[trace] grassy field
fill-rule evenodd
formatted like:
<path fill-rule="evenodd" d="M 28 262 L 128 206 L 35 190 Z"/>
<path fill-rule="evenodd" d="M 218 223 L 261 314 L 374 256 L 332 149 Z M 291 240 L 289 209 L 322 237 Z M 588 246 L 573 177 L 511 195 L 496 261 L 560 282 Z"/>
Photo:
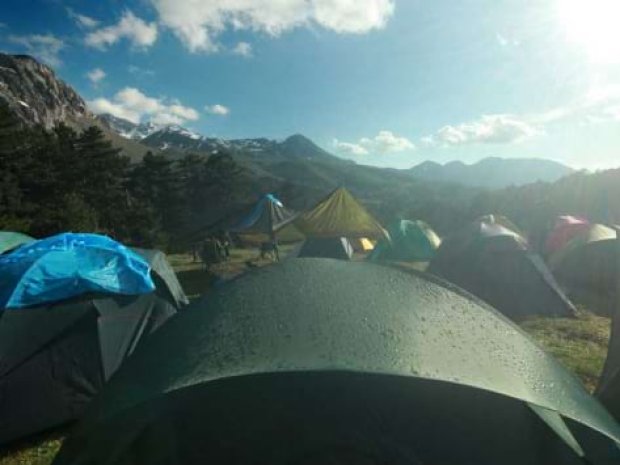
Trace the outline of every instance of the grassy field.
<path fill-rule="evenodd" d="M 521 323 L 521 327 L 579 377 L 589 390 L 593 390 L 602 369 L 606 354 L 610 328 L 610 319 L 598 316 L 581 309 L 576 319 L 556 319 L 532 318 Z M 252 250 L 232 249 L 230 261 L 215 265 L 207 273 L 201 264 L 193 261 L 190 255 L 169 255 L 170 262 L 175 269 L 184 288 L 191 300 L 195 300 L 208 289 L 218 279 L 229 279 L 241 274 L 256 266 L 265 266 L 274 263 L 268 259 L 259 259 L 256 251 Z M 41 436 L 0 451 L 0 465 L 49 465 L 62 442 L 62 432 L 56 432 L 50 435 Z M 285 246 L 282 252 L 283 257 L 291 250 Z"/>

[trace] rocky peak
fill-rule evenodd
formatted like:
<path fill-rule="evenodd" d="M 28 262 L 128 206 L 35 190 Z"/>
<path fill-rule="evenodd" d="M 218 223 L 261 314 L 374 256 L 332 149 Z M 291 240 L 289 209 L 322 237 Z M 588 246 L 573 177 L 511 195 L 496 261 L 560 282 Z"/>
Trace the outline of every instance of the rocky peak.
<path fill-rule="evenodd" d="M 27 55 L 12 55 L 0 53 L 0 105 L 6 105 L 20 122 L 29 126 L 39 124 L 49 129 L 60 122 L 70 123 L 92 118 L 83 99 L 69 86 L 57 77 L 52 69 Z"/>

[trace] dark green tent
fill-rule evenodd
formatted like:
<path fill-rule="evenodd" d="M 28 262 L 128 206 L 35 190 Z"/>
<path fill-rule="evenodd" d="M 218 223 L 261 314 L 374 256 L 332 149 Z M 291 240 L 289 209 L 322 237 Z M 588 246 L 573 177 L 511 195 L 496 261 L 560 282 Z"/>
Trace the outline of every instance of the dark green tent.
<path fill-rule="evenodd" d="M 31 242 L 35 240 L 35 239 L 27 235 L 21 233 L 8 231 L 0 231 L 0 254 L 5 253 L 25 243 Z"/>
<path fill-rule="evenodd" d="M 572 239 L 561 249 L 552 255 L 549 261 L 551 269 L 559 281 L 573 294 L 577 296 L 595 297 L 601 312 L 612 316 L 616 305 L 616 267 L 620 256 L 617 249 L 615 229 L 599 224 L 595 224 Z"/>
<path fill-rule="evenodd" d="M 428 271 L 450 281 L 484 300 L 509 317 L 515 319 L 520 319 L 529 315 L 568 317 L 573 316 L 575 311 L 574 307 L 560 288 L 541 258 L 529 249 L 527 242 L 521 235 L 499 224 L 476 221 L 454 234 L 444 239 L 429 267 Z"/>
<path fill-rule="evenodd" d="M 277 465 L 323 463 L 456 464 L 494 465 L 611 464 L 620 461 L 620 427 L 573 376 L 507 319 L 472 296 L 433 277 L 369 263 L 318 259 L 296 259 L 249 273 L 220 287 L 181 313 L 135 352 L 100 395 L 55 459 L 55 465 L 102 464 L 234 464 Z"/>
<path fill-rule="evenodd" d="M 367 259 L 371 261 L 400 261 L 404 262 L 413 261 L 427 261 L 431 260 L 440 244 L 441 240 L 428 224 L 419 220 L 411 221 L 402 219 L 394 222 L 388 228 L 389 239 L 385 238 L 379 241 Z"/>
<path fill-rule="evenodd" d="M 618 306 L 618 289 L 614 293 L 616 296 L 616 303 L 612 323 L 611 333 L 606 361 L 597 389 L 597 396 L 618 421 L 620 421 L 620 306 Z M 616 247 L 620 246 L 616 243 Z"/>
<path fill-rule="evenodd" d="M 345 260 L 350 260 L 354 253 L 353 247 L 348 239 L 343 237 L 336 237 L 334 238 L 311 238 L 306 240 L 302 245 L 297 256 L 300 257 L 329 258 Z"/>
<path fill-rule="evenodd" d="M 152 275 L 157 287 L 154 293 L 130 296 L 103 294 L 94 294 L 30 308 L 18 309 L 6 309 L 0 312 L 0 445 L 77 419 L 85 407 L 145 336 L 156 330 L 187 301 L 175 277 L 168 272 L 169 267 L 162 252 L 137 249 L 152 265 Z"/>

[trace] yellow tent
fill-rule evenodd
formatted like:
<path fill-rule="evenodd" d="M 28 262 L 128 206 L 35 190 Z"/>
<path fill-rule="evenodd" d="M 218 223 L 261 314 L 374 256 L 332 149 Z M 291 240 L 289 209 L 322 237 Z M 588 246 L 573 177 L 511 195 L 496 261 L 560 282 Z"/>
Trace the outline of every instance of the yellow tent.
<path fill-rule="evenodd" d="M 351 241 L 351 243 L 353 247 L 356 252 L 369 252 L 373 250 L 375 246 L 375 244 L 370 239 L 363 237 L 364 238 L 355 239 Z"/>
<path fill-rule="evenodd" d="M 331 237 L 364 238 L 372 238 L 376 239 L 388 237 L 387 233 L 378 221 L 344 188 L 338 188 L 326 198 L 320 202 L 311 210 L 303 214 L 295 221 L 295 225 L 302 233 L 308 237 L 326 238 Z"/>

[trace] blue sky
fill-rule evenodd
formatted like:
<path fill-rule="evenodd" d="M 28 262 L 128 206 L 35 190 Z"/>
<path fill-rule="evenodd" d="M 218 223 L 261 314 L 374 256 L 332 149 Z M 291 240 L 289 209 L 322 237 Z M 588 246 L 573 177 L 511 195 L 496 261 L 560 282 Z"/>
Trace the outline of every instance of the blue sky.
<path fill-rule="evenodd" d="M 449 0 L 312 0 L 103 0 L 95 2 L 60 0 L 4 0 L 0 6 L 0 49 L 11 52 L 28 52 L 46 61 L 87 100 L 94 111 L 110 111 L 133 120 L 178 123 L 209 136 L 231 138 L 254 137 L 283 138 L 296 132 L 305 134 L 327 150 L 360 163 L 406 168 L 427 159 L 442 162 L 458 159 L 470 163 L 487 156 L 552 158 L 575 167 L 595 169 L 620 165 L 620 31 L 612 19 L 620 16 L 620 3 L 615 0 Z"/>

